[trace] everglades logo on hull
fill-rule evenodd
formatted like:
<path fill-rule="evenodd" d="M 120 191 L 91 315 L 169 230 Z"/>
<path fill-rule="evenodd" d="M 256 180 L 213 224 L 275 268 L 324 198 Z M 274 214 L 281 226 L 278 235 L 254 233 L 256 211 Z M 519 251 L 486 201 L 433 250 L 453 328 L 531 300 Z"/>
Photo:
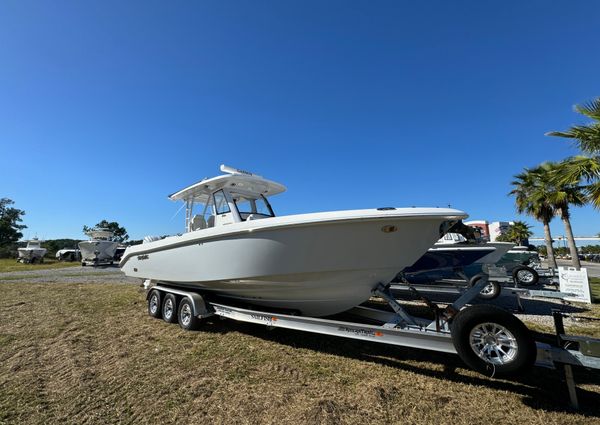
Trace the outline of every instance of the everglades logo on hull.
<path fill-rule="evenodd" d="M 137 256 L 137 259 L 140 260 L 146 260 L 150 257 L 149 256 L 148 254 L 143 254 L 145 255 L 141 255 Z"/>

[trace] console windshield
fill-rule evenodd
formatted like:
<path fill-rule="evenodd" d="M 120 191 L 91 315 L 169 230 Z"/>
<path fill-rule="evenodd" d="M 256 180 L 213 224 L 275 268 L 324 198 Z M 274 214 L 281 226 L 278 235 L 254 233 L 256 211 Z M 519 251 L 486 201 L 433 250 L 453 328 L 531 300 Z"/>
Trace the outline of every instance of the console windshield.
<path fill-rule="evenodd" d="M 239 213 L 242 220 L 246 220 L 251 214 L 256 218 L 274 217 L 274 214 L 270 205 L 266 199 L 262 196 L 259 198 L 247 198 L 243 196 L 239 195 L 234 197 L 234 201 Z"/>

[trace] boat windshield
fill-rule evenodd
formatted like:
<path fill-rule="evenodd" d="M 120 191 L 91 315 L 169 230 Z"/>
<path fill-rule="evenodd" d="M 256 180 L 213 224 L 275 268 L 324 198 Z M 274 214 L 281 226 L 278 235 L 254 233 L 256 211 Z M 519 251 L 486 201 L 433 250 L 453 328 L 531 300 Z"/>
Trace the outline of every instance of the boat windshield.
<path fill-rule="evenodd" d="M 259 198 L 247 198 L 241 195 L 234 195 L 234 201 L 242 220 L 246 220 L 251 214 L 255 218 L 259 218 L 274 217 L 274 214 L 268 201 L 262 196 Z"/>

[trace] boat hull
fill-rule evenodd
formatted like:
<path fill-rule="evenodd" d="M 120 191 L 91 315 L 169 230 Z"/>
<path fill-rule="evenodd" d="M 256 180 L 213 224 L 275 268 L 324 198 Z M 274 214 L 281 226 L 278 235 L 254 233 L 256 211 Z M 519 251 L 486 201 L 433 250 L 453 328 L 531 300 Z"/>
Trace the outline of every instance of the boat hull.
<path fill-rule="evenodd" d="M 101 240 L 92 240 L 90 241 L 83 241 L 78 244 L 80 251 L 82 261 L 101 262 L 112 261 L 118 245 L 118 243 L 116 242 Z"/>
<path fill-rule="evenodd" d="M 295 225 L 251 227 L 256 223 L 240 223 L 231 226 L 231 233 L 212 237 L 210 232 L 200 231 L 128 248 L 121 263 L 122 270 L 129 276 L 194 288 L 260 306 L 295 310 L 305 315 L 324 316 L 344 311 L 368 300 L 377 283 L 389 283 L 400 270 L 416 261 L 440 236 L 440 226 L 449 218 L 441 215 L 432 217 L 402 217 L 384 216 L 380 218 L 317 222 Z"/>
<path fill-rule="evenodd" d="M 37 248 L 33 249 L 29 248 L 18 248 L 18 258 L 24 260 L 29 260 L 33 258 L 42 258 L 45 254 L 48 251 L 44 248 Z"/>

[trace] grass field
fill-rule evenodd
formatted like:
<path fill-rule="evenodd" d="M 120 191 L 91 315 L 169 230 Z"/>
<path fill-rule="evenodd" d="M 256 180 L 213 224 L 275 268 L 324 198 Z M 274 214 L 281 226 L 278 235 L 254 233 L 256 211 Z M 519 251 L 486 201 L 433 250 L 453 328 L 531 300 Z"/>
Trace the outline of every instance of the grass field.
<path fill-rule="evenodd" d="M 123 284 L 35 284 L 22 281 L 1 282 L 3 293 L 0 301 L 0 424 L 93 423 L 261 423 L 355 424 L 396 423 L 410 424 L 453 423 L 584 424 L 599 423 L 600 375 L 583 371 L 577 373 L 580 401 L 588 409 L 576 414 L 568 409 L 566 391 L 557 372 L 539 369 L 514 380 L 493 380 L 465 369 L 457 357 L 412 349 L 396 348 L 280 329 L 269 331 L 265 327 L 215 319 L 206 323 L 200 332 L 188 332 L 147 316 L 144 297 L 139 286 Z"/>
<path fill-rule="evenodd" d="M 0 259 L 0 273 L 5 272 L 27 271 L 32 270 L 54 269 L 61 268 L 72 267 L 81 265 L 81 262 L 60 262 L 54 259 L 49 259 L 45 258 L 44 263 L 40 264 L 25 264 L 17 262 L 15 259 Z"/>

